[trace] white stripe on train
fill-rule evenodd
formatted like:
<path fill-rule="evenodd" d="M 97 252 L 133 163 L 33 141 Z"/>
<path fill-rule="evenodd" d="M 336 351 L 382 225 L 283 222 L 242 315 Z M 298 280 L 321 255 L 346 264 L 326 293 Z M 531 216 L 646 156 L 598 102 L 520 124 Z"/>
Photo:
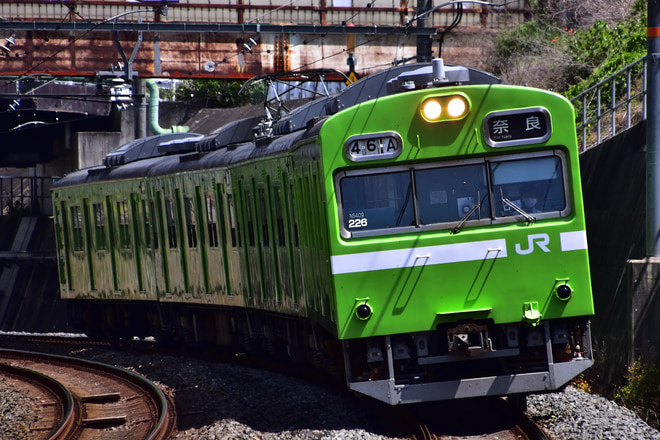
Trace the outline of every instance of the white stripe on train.
<path fill-rule="evenodd" d="M 491 240 L 413 248 L 371 252 L 335 256 L 331 257 L 332 272 L 334 275 L 411 267 L 422 265 L 433 265 L 481 260 L 507 257 L 507 244 L 505 239 Z M 587 249 L 586 230 L 560 233 L 560 244 L 562 252 Z"/>

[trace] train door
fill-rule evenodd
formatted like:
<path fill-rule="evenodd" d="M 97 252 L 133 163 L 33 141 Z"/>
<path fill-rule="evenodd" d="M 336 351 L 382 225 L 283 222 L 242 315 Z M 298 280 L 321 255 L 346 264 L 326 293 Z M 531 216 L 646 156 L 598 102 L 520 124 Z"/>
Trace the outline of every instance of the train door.
<path fill-rule="evenodd" d="M 276 302 L 281 302 L 281 287 L 279 282 L 275 250 L 275 244 L 273 243 L 272 220 L 270 210 L 270 197 L 266 190 L 270 185 L 270 180 L 267 175 L 265 187 L 261 182 L 257 188 L 257 200 L 259 243 L 262 266 L 262 279 L 264 300 L 268 302 L 270 306 L 274 308 Z"/>
<path fill-rule="evenodd" d="M 254 187 L 252 180 L 244 186 L 239 181 L 239 190 L 242 197 L 241 211 L 245 226 L 245 247 L 247 265 L 245 266 L 248 270 L 248 297 L 253 305 L 258 304 L 264 296 L 261 274 L 261 257 L 257 242 L 257 237 L 255 217 L 256 207 L 255 208 Z"/>
<path fill-rule="evenodd" d="M 60 288 L 60 295 L 64 298 L 71 298 L 70 293 L 72 289 L 71 268 L 69 250 L 69 235 L 66 222 L 67 221 L 66 206 L 64 203 L 54 203 L 54 219 L 56 246 Z"/>
<path fill-rule="evenodd" d="M 322 183 L 319 181 L 319 177 L 322 173 L 319 168 L 320 164 L 315 161 L 316 168 L 311 177 L 311 185 L 310 192 L 315 222 L 312 228 L 314 236 L 315 261 L 316 261 L 314 278 L 316 282 L 323 316 L 330 317 L 334 314 L 331 313 L 330 289 L 329 285 L 331 277 L 329 262 L 330 246 L 328 234 L 327 207 Z"/>
<path fill-rule="evenodd" d="M 114 292 L 114 282 L 113 267 L 111 253 L 109 249 L 109 234 L 106 215 L 107 210 L 106 207 L 105 198 L 91 200 L 91 206 L 85 211 L 89 212 L 91 218 L 89 224 L 91 230 L 89 240 L 94 268 L 94 288 L 100 297 L 108 297 Z"/>
<path fill-rule="evenodd" d="M 246 272 L 243 268 L 247 266 L 242 250 L 243 246 L 242 227 L 241 219 L 238 213 L 235 199 L 232 190 L 229 171 L 225 171 L 225 178 L 226 198 L 222 197 L 224 191 L 222 187 L 218 189 L 218 201 L 226 200 L 224 204 L 218 204 L 222 214 L 220 217 L 223 221 L 224 246 L 227 257 L 228 281 L 229 290 L 228 294 L 247 298 L 248 294 L 248 284 Z"/>
<path fill-rule="evenodd" d="M 144 182 L 141 185 L 141 194 L 133 194 L 131 202 L 134 215 L 133 223 L 135 242 L 136 268 L 138 275 L 139 293 L 143 299 L 155 300 L 157 298 L 156 293 L 153 266 L 154 262 L 153 233 L 152 219 L 150 211 L 149 200 L 145 197 L 144 186 Z"/>
<path fill-rule="evenodd" d="M 317 280 L 315 278 L 317 262 L 314 247 L 314 233 L 313 229 L 317 227 L 316 223 L 317 219 L 314 215 L 312 208 L 310 189 L 309 176 L 307 173 L 302 173 L 298 176 L 297 183 L 297 187 L 299 207 L 303 215 L 299 217 L 301 254 L 303 263 L 302 267 L 302 271 L 307 310 L 310 312 L 318 312 L 320 307 L 319 300 Z"/>
<path fill-rule="evenodd" d="M 132 222 L 135 216 L 131 209 L 131 203 L 130 198 L 126 199 L 112 199 L 109 204 L 112 206 L 112 217 L 113 223 L 111 228 L 114 234 L 114 240 L 110 243 L 113 248 L 114 260 L 114 273 L 115 290 L 114 295 L 119 296 L 125 299 L 136 299 L 140 298 L 139 290 L 141 285 L 141 279 L 140 274 L 136 269 L 137 265 L 135 247 L 135 238 L 133 235 Z"/>
<path fill-rule="evenodd" d="M 224 232 L 218 219 L 222 217 L 222 210 L 218 206 L 216 195 L 213 183 L 210 187 L 201 188 L 197 195 L 201 222 L 205 225 L 204 256 L 206 266 L 205 271 L 208 275 L 206 282 L 206 293 L 213 296 L 212 301 L 216 303 L 222 303 L 222 297 L 229 292 L 228 285 L 228 272 L 224 243 Z"/>
<path fill-rule="evenodd" d="M 300 195 L 294 179 L 288 181 L 288 191 L 285 191 L 286 200 L 289 201 L 289 212 L 291 213 L 289 226 L 290 240 L 290 245 L 292 252 L 293 271 L 295 275 L 293 279 L 293 300 L 294 304 L 298 304 L 305 305 L 305 280 L 303 271 L 304 269 L 304 258 L 301 246 L 299 219 L 299 206 Z"/>
<path fill-rule="evenodd" d="M 171 217 L 167 217 L 172 221 L 176 236 L 178 237 L 177 248 L 178 263 L 181 286 L 181 291 L 184 299 L 189 299 L 192 294 L 188 268 L 188 254 L 186 251 L 186 235 L 184 227 L 184 216 L 186 215 L 184 211 L 181 188 L 177 186 L 174 190 L 173 198 L 171 200 L 170 207 Z"/>
<path fill-rule="evenodd" d="M 202 256 L 201 247 L 203 243 L 197 215 L 198 211 L 197 205 L 194 197 L 195 191 L 187 188 L 183 188 L 187 191 L 182 195 L 184 216 L 182 220 L 185 221 L 185 228 L 184 232 L 185 238 L 182 248 L 185 257 L 182 261 L 186 272 L 186 292 L 190 292 L 195 299 L 200 299 L 205 291 L 205 286 L 207 283 L 205 262 Z"/>
<path fill-rule="evenodd" d="M 209 261 L 209 241 L 207 225 L 207 218 L 205 215 L 205 207 L 203 199 L 203 190 L 201 186 L 197 185 L 194 191 L 193 206 L 197 228 L 199 255 L 201 263 L 197 271 L 201 271 L 201 276 L 197 281 L 201 290 L 204 302 L 212 302 L 212 296 L 214 292 L 214 285 L 217 286 L 217 282 L 212 281 L 212 279 L 217 279 L 217 273 L 210 270 Z"/>
<path fill-rule="evenodd" d="M 165 267 L 163 250 L 164 236 L 164 231 L 162 211 L 159 207 L 162 206 L 162 198 L 159 206 L 157 192 L 152 192 L 150 187 L 148 200 L 146 200 L 149 226 L 145 222 L 145 228 L 150 227 L 148 231 L 151 235 L 149 247 L 151 248 L 152 262 L 149 272 L 153 273 L 151 279 L 154 299 L 158 300 L 165 291 L 166 285 L 165 279 L 166 275 L 163 269 Z"/>
<path fill-rule="evenodd" d="M 89 280 L 88 278 L 90 292 L 96 292 L 97 288 L 95 280 L 95 262 L 93 244 L 91 238 L 91 228 L 89 216 L 89 200 L 85 197 L 82 201 L 82 220 L 84 233 L 85 251 L 87 255 L 87 262 L 89 274 Z"/>
<path fill-rule="evenodd" d="M 294 261 L 290 230 L 287 226 L 290 222 L 290 214 L 285 203 L 286 199 L 284 189 L 279 181 L 275 181 L 272 185 L 268 185 L 270 192 L 270 196 L 273 219 L 273 242 L 274 242 L 278 276 L 280 288 L 280 293 L 277 300 L 285 304 L 285 309 L 290 309 L 295 302 L 293 301 L 294 289 L 294 280 L 295 274 L 293 270 Z M 286 175 L 284 175 L 282 180 L 286 183 Z"/>
<path fill-rule="evenodd" d="M 90 291 L 89 286 L 89 267 L 86 261 L 82 214 L 81 205 L 73 203 L 69 204 L 61 202 L 62 236 L 64 247 L 63 251 L 65 256 L 64 260 L 67 268 L 67 280 L 66 291 L 63 290 L 63 297 L 68 298 L 74 298 L 89 295 Z"/>
<path fill-rule="evenodd" d="M 177 223 L 177 209 L 174 197 L 174 194 L 169 194 L 164 191 L 157 191 L 157 205 L 159 221 L 162 232 L 161 259 L 165 283 L 164 296 L 160 298 L 166 300 L 171 300 L 175 297 L 182 297 L 186 291 L 186 287 L 184 277 L 184 271 L 182 271 L 180 244 L 181 235 Z"/>

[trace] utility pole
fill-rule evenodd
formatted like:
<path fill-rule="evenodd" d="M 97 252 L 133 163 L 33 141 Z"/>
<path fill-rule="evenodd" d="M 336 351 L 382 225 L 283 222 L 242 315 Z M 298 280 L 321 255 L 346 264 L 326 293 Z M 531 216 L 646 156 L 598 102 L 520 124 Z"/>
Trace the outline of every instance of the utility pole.
<path fill-rule="evenodd" d="M 647 60 L 648 64 L 647 83 L 647 115 L 646 126 L 647 142 L 646 165 L 646 199 L 647 203 L 646 228 L 646 249 L 648 257 L 660 257 L 660 136 L 659 132 L 660 126 L 660 0 L 648 0 L 647 43 Z"/>
<path fill-rule="evenodd" d="M 433 38 L 429 35 L 417 35 L 417 63 L 432 62 L 432 50 Z M 427 28 L 430 20 L 430 14 L 424 15 L 423 14 L 431 9 L 432 1 L 430 0 L 418 0 L 417 7 L 417 15 L 422 17 L 418 19 L 417 26 L 421 28 Z"/>

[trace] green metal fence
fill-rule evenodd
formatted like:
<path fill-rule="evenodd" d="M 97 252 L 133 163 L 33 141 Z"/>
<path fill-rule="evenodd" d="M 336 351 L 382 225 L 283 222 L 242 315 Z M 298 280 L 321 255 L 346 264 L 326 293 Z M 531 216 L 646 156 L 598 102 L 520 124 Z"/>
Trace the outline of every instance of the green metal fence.
<path fill-rule="evenodd" d="M 599 144 L 609 138 L 639 122 L 646 119 L 646 90 L 647 58 L 643 57 L 618 71 L 612 75 L 586 90 L 571 100 L 576 110 L 577 118 L 577 133 L 581 152 Z"/>

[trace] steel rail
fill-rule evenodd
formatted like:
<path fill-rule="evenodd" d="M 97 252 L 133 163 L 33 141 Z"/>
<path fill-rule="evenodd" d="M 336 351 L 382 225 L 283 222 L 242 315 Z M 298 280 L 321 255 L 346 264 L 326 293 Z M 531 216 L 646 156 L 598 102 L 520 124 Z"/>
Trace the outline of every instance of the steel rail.
<path fill-rule="evenodd" d="M 155 384 L 139 374 L 117 367 L 93 361 L 66 356 L 56 355 L 19 350 L 12 350 L 0 349 L 0 359 L 10 359 L 44 361 L 52 363 L 63 363 L 70 366 L 91 371 L 104 373 L 108 374 L 135 385 L 146 392 L 155 405 L 158 413 L 158 419 L 149 433 L 144 440 L 164 440 L 168 436 L 175 424 L 175 417 L 171 417 L 174 411 L 170 412 L 168 400 L 163 392 Z"/>
<path fill-rule="evenodd" d="M 61 417 L 57 424 L 51 431 L 49 436 L 49 440 L 58 440 L 68 438 L 74 430 L 76 423 L 76 416 L 79 412 L 71 392 L 60 382 L 48 376 L 33 370 L 28 369 L 7 364 L 0 363 L 0 372 L 46 387 L 49 392 L 53 394 L 60 403 Z"/>

